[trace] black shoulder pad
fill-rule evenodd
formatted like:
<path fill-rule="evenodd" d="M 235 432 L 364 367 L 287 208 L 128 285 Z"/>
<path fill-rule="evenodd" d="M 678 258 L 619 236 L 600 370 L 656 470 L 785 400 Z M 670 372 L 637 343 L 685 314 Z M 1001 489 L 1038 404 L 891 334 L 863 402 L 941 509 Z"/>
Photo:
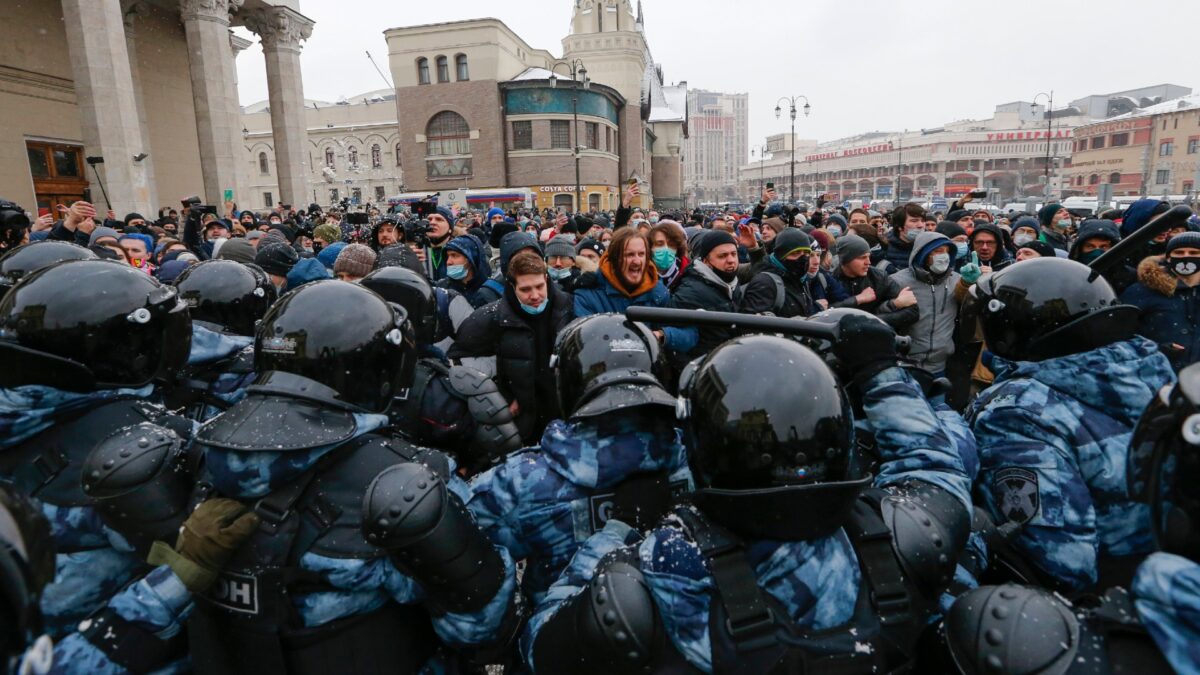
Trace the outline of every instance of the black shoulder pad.
<path fill-rule="evenodd" d="M 913 480 L 885 488 L 886 495 L 881 501 L 881 514 L 893 537 L 893 548 L 905 572 L 928 597 L 933 597 L 948 585 L 952 579 L 958 557 L 966 545 L 970 532 L 970 515 L 963 504 L 946 490 L 921 481 Z"/>
<path fill-rule="evenodd" d="M 964 675 L 1024 675 L 1030 673 L 1060 675 L 1070 668 L 1080 647 L 1080 624 L 1070 607 L 1048 592 L 1036 588 L 1007 584 L 1000 586 L 986 586 L 971 590 L 957 599 L 945 618 L 946 637 L 953 660 Z"/>
<path fill-rule="evenodd" d="M 196 434 L 196 440 L 208 446 L 245 451 L 291 451 L 342 443 L 354 437 L 358 427 L 350 411 L 325 406 L 303 399 L 253 392 L 228 410 L 204 425 Z"/>

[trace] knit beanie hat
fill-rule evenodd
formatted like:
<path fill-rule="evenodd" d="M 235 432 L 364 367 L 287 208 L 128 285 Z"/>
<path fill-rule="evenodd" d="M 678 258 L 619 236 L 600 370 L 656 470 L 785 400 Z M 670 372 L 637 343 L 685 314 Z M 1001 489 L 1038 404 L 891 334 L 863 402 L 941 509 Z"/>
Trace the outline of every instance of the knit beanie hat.
<path fill-rule="evenodd" d="M 965 209 L 956 209 L 950 211 L 946 216 L 945 221 L 956 222 L 963 218 L 971 216 L 971 212 Z"/>
<path fill-rule="evenodd" d="M 775 233 L 777 235 L 781 233 L 787 228 L 787 224 L 780 218 L 776 217 L 768 218 L 762 221 L 762 227 L 772 229 Z"/>
<path fill-rule="evenodd" d="M 773 245 L 773 254 L 778 259 L 782 259 L 796 250 L 806 248 L 811 249 L 813 241 L 810 236 L 797 228 L 788 228 L 775 239 Z"/>
<path fill-rule="evenodd" d="M 258 246 L 254 262 L 267 273 L 285 277 L 292 267 L 299 259 L 298 254 L 293 247 L 284 242 L 278 242 L 268 238 Z"/>
<path fill-rule="evenodd" d="M 145 221 L 145 218 L 140 213 L 134 212 L 126 214 L 123 221 L 127 226 L 131 221 L 136 219 Z"/>
<path fill-rule="evenodd" d="M 336 260 L 333 269 L 335 275 L 342 273 L 357 277 L 364 277 L 372 271 L 377 256 L 374 250 L 364 244 L 349 244 L 341 251 Z"/>
<path fill-rule="evenodd" d="M 851 233 L 839 238 L 835 246 L 835 251 L 839 258 L 843 262 L 855 259 L 870 252 L 870 247 L 866 240 L 856 234 Z"/>
<path fill-rule="evenodd" d="M 505 222 L 493 225 L 490 232 L 488 242 L 492 248 L 499 248 L 501 241 L 506 234 L 518 231 L 518 226 L 514 223 L 509 223 Z"/>
<path fill-rule="evenodd" d="M 100 238 L 110 237 L 118 241 L 121 235 L 113 228 L 103 226 L 99 226 L 94 228 L 89 238 L 88 246 L 94 246 Z"/>
<path fill-rule="evenodd" d="M 1028 248 L 1037 252 L 1040 256 L 1045 257 L 1052 258 L 1056 257 L 1055 248 L 1051 245 L 1036 239 L 1020 246 L 1017 250 Z"/>
<path fill-rule="evenodd" d="M 844 231 L 847 225 L 847 219 L 838 213 L 832 213 L 826 217 L 825 222 L 827 227 L 830 224 L 838 224 Z"/>
<path fill-rule="evenodd" d="M 588 237 L 583 239 L 576 245 L 575 249 L 577 254 L 581 253 L 585 249 L 591 249 L 599 256 L 603 255 L 606 248 L 604 244 L 594 239 Z"/>
<path fill-rule="evenodd" d="M 348 245 L 344 242 L 338 241 L 323 248 L 316 256 L 317 260 L 323 264 L 327 269 L 332 270 L 337 259 L 342 250 Z"/>
<path fill-rule="evenodd" d="M 702 260 L 717 247 L 724 244 L 732 244 L 736 246 L 737 242 L 735 238 L 727 232 L 713 229 L 715 230 L 705 230 L 695 243 L 689 246 L 695 254 L 696 259 Z"/>
<path fill-rule="evenodd" d="M 323 240 L 328 244 L 332 244 L 341 240 L 341 233 L 340 228 L 332 224 L 327 223 L 315 227 L 313 231 L 314 238 L 319 238 Z"/>
<path fill-rule="evenodd" d="M 1168 240 L 1165 251 L 1165 254 L 1169 255 L 1175 249 L 1184 247 L 1200 249 L 1200 232 L 1183 232 L 1172 237 Z"/>
<path fill-rule="evenodd" d="M 252 243 L 242 238 L 234 238 L 226 242 L 215 257 L 219 259 L 230 260 L 245 264 L 254 262 L 256 254 L 256 250 Z"/>
<path fill-rule="evenodd" d="M 544 254 L 546 258 L 560 256 L 574 259 L 576 255 L 575 247 L 569 239 L 560 235 L 553 238 L 546 245 Z"/>
<path fill-rule="evenodd" d="M 1024 227 L 1030 228 L 1035 231 L 1035 236 L 1041 234 L 1041 226 L 1037 218 L 1030 215 L 1023 215 L 1015 220 L 1011 225 L 1011 231 L 1015 233 L 1017 229 Z"/>
<path fill-rule="evenodd" d="M 1051 203 L 1043 206 L 1038 212 L 1038 219 L 1041 226 L 1045 227 L 1050 225 L 1054 214 L 1064 207 L 1058 203 Z"/>
<path fill-rule="evenodd" d="M 967 236 L 966 230 L 954 220 L 947 219 L 938 223 L 935 229 L 936 232 L 943 235 L 948 238 L 952 239 L 958 236 Z"/>
<path fill-rule="evenodd" d="M 810 234 L 813 239 L 822 250 L 830 250 L 834 243 L 834 237 L 826 230 L 819 228 L 815 228 Z"/>

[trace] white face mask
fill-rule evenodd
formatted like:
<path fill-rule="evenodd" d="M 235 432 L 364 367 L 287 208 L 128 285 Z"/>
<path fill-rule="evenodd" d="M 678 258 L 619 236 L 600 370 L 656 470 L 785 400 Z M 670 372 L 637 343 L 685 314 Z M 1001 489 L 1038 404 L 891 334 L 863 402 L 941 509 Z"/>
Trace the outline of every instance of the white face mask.
<path fill-rule="evenodd" d="M 1026 233 L 1021 233 L 1013 236 L 1013 241 L 1018 247 L 1030 242 L 1034 240 L 1034 236 Z"/>
<path fill-rule="evenodd" d="M 948 253 L 939 253 L 932 256 L 932 260 L 929 265 L 929 271 L 936 275 L 940 275 L 944 273 L 949 269 L 950 261 L 950 257 Z"/>

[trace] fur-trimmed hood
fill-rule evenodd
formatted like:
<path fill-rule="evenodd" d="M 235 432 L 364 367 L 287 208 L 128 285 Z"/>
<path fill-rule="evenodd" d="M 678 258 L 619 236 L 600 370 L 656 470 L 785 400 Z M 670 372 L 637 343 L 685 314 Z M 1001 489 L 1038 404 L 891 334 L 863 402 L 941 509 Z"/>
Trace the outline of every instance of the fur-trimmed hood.
<path fill-rule="evenodd" d="M 1163 266 L 1164 256 L 1158 255 L 1144 258 L 1137 268 L 1138 281 L 1147 288 L 1168 297 L 1173 297 L 1179 281 Z"/>

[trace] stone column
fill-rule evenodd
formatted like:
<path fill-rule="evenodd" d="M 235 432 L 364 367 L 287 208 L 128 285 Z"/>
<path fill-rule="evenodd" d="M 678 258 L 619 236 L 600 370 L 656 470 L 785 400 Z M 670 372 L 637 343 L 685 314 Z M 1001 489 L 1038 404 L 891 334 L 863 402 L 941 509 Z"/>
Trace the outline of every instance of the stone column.
<path fill-rule="evenodd" d="M 145 162 L 133 162 L 133 156 L 144 152 L 137 101 L 131 71 L 120 0 L 61 0 L 86 156 L 103 156 L 105 163 L 99 166 L 110 206 L 120 217 L 131 210 L 148 215 L 153 212 Z M 105 201 L 98 185 L 91 191 L 99 212 L 103 213 Z M 90 181 L 95 175 L 85 168 Z"/>
<path fill-rule="evenodd" d="M 300 42 L 311 36 L 313 21 L 284 6 L 257 10 L 245 16 L 246 26 L 261 38 L 266 64 L 269 100 L 280 201 L 298 206 L 309 203 L 307 128 L 299 54 L 301 47 Z"/>
<path fill-rule="evenodd" d="M 240 147 L 240 118 L 233 118 L 229 112 L 238 106 L 233 55 L 229 39 L 230 14 L 241 6 L 245 0 L 180 0 L 180 12 L 184 25 L 189 53 L 189 69 L 192 86 L 205 202 L 218 207 L 218 211 L 223 213 L 224 190 L 236 190 L 237 181 L 236 164 L 241 155 L 234 150 Z"/>
<path fill-rule="evenodd" d="M 140 212 L 150 222 L 157 218 L 157 208 L 160 202 L 157 192 L 154 166 L 155 158 L 152 152 L 146 112 L 147 108 L 144 96 L 137 53 L 137 35 L 136 26 L 138 18 L 148 10 L 146 0 L 122 0 L 122 5 L 127 52 L 129 56 L 130 69 L 140 130 L 141 148 L 139 152 L 148 155 L 140 162 L 144 167 L 149 202 L 155 207 L 155 214 Z M 120 218 L 125 214 L 117 213 Z"/>
<path fill-rule="evenodd" d="M 244 129 L 240 101 L 237 95 L 238 83 L 235 63 L 233 88 L 234 94 L 229 101 L 232 105 L 229 113 L 234 121 L 234 133 L 232 134 L 235 145 L 233 149 L 235 164 L 235 174 L 236 180 L 235 199 L 239 207 L 244 210 L 253 207 L 258 196 L 251 193 L 249 176 L 251 171 L 257 171 L 257 160 L 247 154 L 245 137 L 241 130 Z M 253 43 L 249 40 L 237 36 L 230 30 L 229 39 L 233 58 L 236 63 L 237 55 Z M 254 162 L 255 168 L 249 166 L 249 162 Z"/>

